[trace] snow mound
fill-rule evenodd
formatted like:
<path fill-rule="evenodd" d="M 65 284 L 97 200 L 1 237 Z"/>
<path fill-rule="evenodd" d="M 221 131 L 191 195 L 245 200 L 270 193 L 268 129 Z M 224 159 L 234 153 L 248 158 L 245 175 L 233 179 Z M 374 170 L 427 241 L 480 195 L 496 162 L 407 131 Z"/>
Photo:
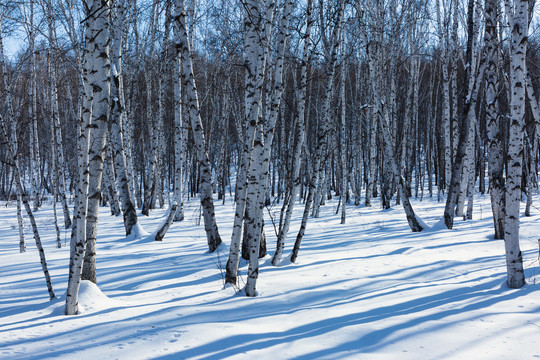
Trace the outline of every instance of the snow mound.
<path fill-rule="evenodd" d="M 80 285 L 78 301 L 79 305 L 79 314 L 93 312 L 106 309 L 113 307 L 117 305 L 117 301 L 109 298 L 104 294 L 102 292 L 97 285 L 90 281 L 86 280 L 82 280 Z"/>
<path fill-rule="evenodd" d="M 137 224 L 134 225 L 131 231 L 130 235 L 126 236 L 126 239 L 131 240 L 138 239 L 140 238 L 149 236 L 150 234 L 143 229 L 143 228 L 138 221 Z"/>
<path fill-rule="evenodd" d="M 444 220 L 444 217 L 442 217 L 428 230 L 436 231 L 443 230 L 447 230 L 447 227 Z"/>
<path fill-rule="evenodd" d="M 416 214 L 416 219 L 420 226 L 425 230 L 429 230 L 431 227 L 424 222 L 422 218 L 421 218 L 417 215 Z"/>

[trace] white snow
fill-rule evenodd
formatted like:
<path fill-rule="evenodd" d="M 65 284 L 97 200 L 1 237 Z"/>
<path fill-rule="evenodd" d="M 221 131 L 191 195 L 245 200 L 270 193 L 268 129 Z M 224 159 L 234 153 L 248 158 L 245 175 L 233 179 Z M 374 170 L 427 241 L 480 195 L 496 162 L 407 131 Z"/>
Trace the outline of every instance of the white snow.
<path fill-rule="evenodd" d="M 0 359 L 370 359 L 540 359 L 540 266 L 538 260 L 538 240 L 540 236 L 540 211 L 535 207 L 531 218 L 521 217 L 521 240 L 527 284 L 524 288 L 513 290 L 505 286 L 504 243 L 493 236 L 489 195 L 475 198 L 474 221 L 456 220 L 454 230 L 446 230 L 439 222 L 445 205 L 430 199 L 412 202 L 416 212 L 431 227 L 420 233 L 410 232 L 401 206 L 383 212 L 377 204 L 370 208 L 349 206 L 347 224 L 340 225 L 340 215 L 334 215 L 337 204 L 331 201 L 323 208 L 319 219 L 310 218 L 297 265 L 285 258 L 280 267 L 272 267 L 268 258 L 262 259 L 256 299 L 242 296 L 232 287 L 223 288 L 223 273 L 229 246 L 222 246 L 218 253 L 208 254 L 204 229 L 200 224 L 197 198 L 187 203 L 184 222 L 173 223 L 162 243 L 150 240 L 143 229 L 153 232 L 166 217 L 166 209 L 152 211 L 150 217 L 139 216 L 141 225 L 130 238 L 124 237 L 122 217 L 113 217 L 105 207 L 100 212 L 97 256 L 99 286 L 82 281 L 79 301 L 80 315 L 68 317 L 63 315 L 69 258 L 69 231 L 63 233 L 63 248 L 56 249 L 51 204 L 36 213 L 57 298 L 50 302 L 30 230 L 26 231 L 28 253 L 20 254 L 15 203 L 0 203 Z M 231 198 L 224 204 L 216 202 L 218 225 L 224 241 L 229 243 L 234 210 Z M 298 204 L 288 238 L 285 257 L 291 252 L 303 206 Z M 266 230 L 270 256 L 275 246 L 274 229 L 268 216 Z M 272 208 L 273 219 L 279 219 L 278 204 Z M 245 282 L 246 264 L 242 262 L 241 277 Z"/>

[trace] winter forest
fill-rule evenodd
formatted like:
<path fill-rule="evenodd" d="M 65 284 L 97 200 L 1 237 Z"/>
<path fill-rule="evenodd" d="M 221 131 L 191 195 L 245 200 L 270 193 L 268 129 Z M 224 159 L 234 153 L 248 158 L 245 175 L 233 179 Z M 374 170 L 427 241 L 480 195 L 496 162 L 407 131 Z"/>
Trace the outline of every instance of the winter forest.
<path fill-rule="evenodd" d="M 540 23 L 532 0 L 0 0 L 0 359 L 82 358 L 153 359 L 453 359 L 460 358 L 499 359 L 539 357 L 540 202 L 538 173 L 540 161 Z"/>

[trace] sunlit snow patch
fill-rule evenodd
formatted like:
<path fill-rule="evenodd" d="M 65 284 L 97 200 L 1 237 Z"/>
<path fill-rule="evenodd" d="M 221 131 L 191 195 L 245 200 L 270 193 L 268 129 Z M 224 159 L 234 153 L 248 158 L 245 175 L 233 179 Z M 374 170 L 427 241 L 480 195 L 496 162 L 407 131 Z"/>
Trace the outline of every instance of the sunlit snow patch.
<path fill-rule="evenodd" d="M 130 235 L 126 236 L 126 239 L 131 240 L 149 236 L 150 234 L 143 229 L 139 222 L 138 223 L 134 225 L 131 231 Z"/>
<path fill-rule="evenodd" d="M 80 286 L 78 302 L 79 302 L 79 314 L 97 311 L 113 307 L 117 305 L 117 301 L 109 298 L 104 294 L 102 292 L 97 285 L 90 281 L 86 280 L 82 280 Z"/>

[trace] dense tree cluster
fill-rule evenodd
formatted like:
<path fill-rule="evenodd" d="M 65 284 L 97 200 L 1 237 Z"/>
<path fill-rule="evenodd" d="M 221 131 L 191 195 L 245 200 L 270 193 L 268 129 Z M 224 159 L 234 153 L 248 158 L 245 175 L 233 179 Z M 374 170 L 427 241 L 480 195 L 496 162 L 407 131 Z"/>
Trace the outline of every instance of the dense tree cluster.
<path fill-rule="evenodd" d="M 527 39 L 534 22 L 534 0 L 308 0 L 299 2 L 290 0 L 22 0 L 0 2 L 0 110 L 2 130 L 0 149 L 0 198 L 15 201 L 19 207 L 20 249 L 24 252 L 23 207 L 33 226 L 36 242 L 40 248 L 39 232 L 32 215 L 46 198 L 61 209 L 65 228 L 72 227 L 70 275 L 66 314 L 77 313 L 77 293 L 81 277 L 96 282 L 95 251 L 98 206 L 110 206 L 112 214 L 123 215 L 126 234 L 141 234 L 136 208 L 146 215 L 155 208 L 170 204 L 170 217 L 155 239 L 160 241 L 173 221 L 182 221 L 184 197 L 199 197 L 210 253 L 223 242 L 215 220 L 214 201 L 234 201 L 236 207 L 225 280 L 236 286 L 239 257 L 250 260 L 245 294 L 255 296 L 259 257 L 275 244 L 266 244 L 263 217 L 264 206 L 281 206 L 273 264 L 280 265 L 295 204 L 305 208 L 291 258 L 294 263 L 310 216 L 318 217 L 320 208 L 332 195 L 340 198 L 341 223 L 345 223 L 347 206 L 372 206 L 373 198 L 380 197 L 383 208 L 403 205 L 411 231 L 422 231 L 426 226 L 411 206 L 410 198 L 436 197 L 446 203 L 444 222 L 451 229 L 455 216 L 471 219 L 475 193 L 491 193 L 495 238 L 505 239 L 510 288 L 524 285 L 519 242 L 520 201 L 526 196 L 526 216 L 531 212 L 531 193 L 538 190 L 540 114 L 537 101 L 539 52 L 535 38 Z M 19 50 L 9 59 L 6 55 L 6 39 L 21 38 Z M 43 250 L 42 264 L 50 286 Z"/>

